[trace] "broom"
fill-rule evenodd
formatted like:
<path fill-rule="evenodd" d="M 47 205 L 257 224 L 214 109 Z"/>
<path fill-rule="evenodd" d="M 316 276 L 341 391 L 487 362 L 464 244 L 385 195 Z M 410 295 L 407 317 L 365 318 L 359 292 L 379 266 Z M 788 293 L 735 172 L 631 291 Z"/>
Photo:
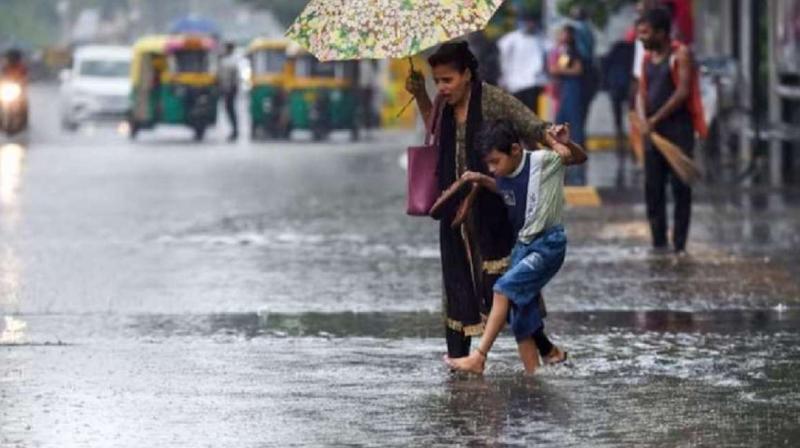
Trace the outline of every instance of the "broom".
<path fill-rule="evenodd" d="M 702 177 L 702 174 L 692 160 L 684 154 L 684 153 L 679 147 L 656 132 L 651 132 L 650 137 L 654 145 L 662 154 L 665 158 L 675 174 L 686 184 L 691 184 Z M 635 113 L 631 112 L 630 120 L 638 127 L 640 126 L 640 119 Z"/>
<path fill-rule="evenodd" d="M 637 114 L 633 111 L 629 111 L 628 117 L 629 115 L 630 132 L 629 137 L 631 148 L 638 166 L 643 166 L 644 160 L 644 149 L 643 138 L 640 131 Z"/>

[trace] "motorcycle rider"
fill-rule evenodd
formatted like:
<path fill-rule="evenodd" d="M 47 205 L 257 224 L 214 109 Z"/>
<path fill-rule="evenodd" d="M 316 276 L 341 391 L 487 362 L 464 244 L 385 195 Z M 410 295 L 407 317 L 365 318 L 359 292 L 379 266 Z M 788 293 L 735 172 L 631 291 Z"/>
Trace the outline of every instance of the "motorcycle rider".
<path fill-rule="evenodd" d="M 23 60 L 21 51 L 14 49 L 9 49 L 4 56 L 4 63 L 0 72 L 0 78 L 7 79 L 20 83 L 22 87 L 27 86 L 28 78 L 28 70 Z"/>
<path fill-rule="evenodd" d="M 23 60 L 21 51 L 14 49 L 10 49 L 4 55 L 2 67 L 0 70 L 0 84 L 9 83 L 17 84 L 11 91 L 12 98 L 7 100 L 5 86 L 3 88 L 3 102 L 10 101 L 10 104 L 0 104 L 4 109 L 11 106 L 10 110 L 6 109 L 0 116 L 5 116 L 2 126 L 4 131 L 14 133 L 27 127 L 28 113 L 27 93 L 28 77 L 28 70 Z M 18 118 L 13 121 L 17 124 L 11 125 L 7 120 L 9 112 Z"/>

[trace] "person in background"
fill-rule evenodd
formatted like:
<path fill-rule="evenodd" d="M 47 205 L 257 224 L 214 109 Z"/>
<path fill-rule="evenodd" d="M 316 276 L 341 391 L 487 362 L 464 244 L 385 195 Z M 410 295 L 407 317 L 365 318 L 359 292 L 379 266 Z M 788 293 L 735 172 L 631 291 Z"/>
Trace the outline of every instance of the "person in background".
<path fill-rule="evenodd" d="M 576 47 L 581 56 L 585 60 L 592 60 L 595 53 L 595 40 L 591 25 L 588 19 L 588 15 L 583 7 L 575 5 L 570 10 L 570 25 L 574 28 L 575 32 Z"/>
<path fill-rule="evenodd" d="M 632 80 L 630 90 L 629 105 L 631 110 L 635 109 L 636 101 L 636 96 L 638 93 L 638 83 L 642 75 L 641 71 L 642 67 L 642 62 L 644 57 L 645 49 L 641 41 L 637 37 L 637 26 L 635 22 L 628 32 L 627 38 L 634 42 L 634 54 L 633 63 L 631 68 Z M 646 12 L 658 6 L 659 0 L 639 0 L 636 4 L 637 19 L 643 17 Z"/>
<path fill-rule="evenodd" d="M 231 42 L 225 43 L 224 52 L 220 65 L 219 81 L 220 89 L 224 104 L 225 110 L 231 126 L 231 133 L 228 138 L 228 141 L 234 141 L 238 139 L 238 122 L 236 106 L 236 100 L 238 92 L 239 80 L 238 61 L 234 55 L 235 45 Z"/>
<path fill-rule="evenodd" d="M 602 59 L 601 64 L 605 89 L 608 91 L 610 99 L 615 128 L 618 161 L 617 184 L 620 186 L 624 184 L 624 177 L 626 146 L 624 122 L 625 112 L 631 108 L 625 106 L 629 99 L 629 91 L 632 80 L 630 68 L 633 62 L 634 54 L 634 45 L 632 40 L 619 40 L 614 43 L 609 51 Z"/>
<path fill-rule="evenodd" d="M 546 39 L 540 32 L 539 21 L 534 13 L 527 11 L 522 16 L 519 28 L 503 36 L 498 42 L 501 71 L 500 86 L 511 93 L 538 115 L 543 116 L 538 107 L 540 96 L 547 84 L 548 80 L 546 61 L 547 46 Z"/>
<path fill-rule="evenodd" d="M 6 50 L 2 67 L 2 72 L 0 75 L 4 78 L 10 79 L 20 83 L 24 86 L 27 85 L 28 77 L 28 70 L 26 65 L 23 60 L 21 51 L 14 49 Z"/>
<path fill-rule="evenodd" d="M 380 126 L 380 117 L 375 105 L 375 101 L 376 93 L 379 89 L 380 79 L 378 61 L 374 60 L 354 62 L 354 70 L 357 71 L 358 96 L 361 110 L 360 116 L 361 120 L 360 124 L 367 133 Z"/>
<path fill-rule="evenodd" d="M 549 71 L 557 85 L 556 89 L 559 95 L 559 104 L 555 119 L 555 123 L 569 123 L 573 141 L 584 148 L 585 143 L 585 125 L 583 111 L 583 87 L 584 63 L 577 48 L 576 39 L 576 30 L 570 25 L 565 25 L 560 31 L 559 40 Z M 585 164 L 568 167 L 566 175 L 566 181 L 568 185 L 586 185 L 586 171 Z"/>
<path fill-rule="evenodd" d="M 584 125 L 588 122 L 588 115 L 591 104 L 600 86 L 599 78 L 599 74 L 595 67 L 595 39 L 590 21 L 587 13 L 584 7 L 577 5 L 570 9 L 570 24 L 574 30 L 575 47 L 583 62 L 581 112 Z"/>
<path fill-rule="evenodd" d="M 637 109 L 646 146 L 645 155 L 645 194 L 647 214 L 651 229 L 654 250 L 661 251 L 667 249 L 666 182 L 670 181 L 675 205 L 672 238 L 673 247 L 676 253 L 685 253 L 691 214 L 692 192 L 691 187 L 677 177 L 662 154 L 654 147 L 649 135 L 656 132 L 679 147 L 687 156 L 692 157 L 696 131 L 703 138 L 707 132 L 702 112 L 696 68 L 690 51 L 685 45 L 671 38 L 671 20 L 669 12 L 661 8 L 648 10 L 637 23 L 638 36 L 646 50 L 642 65 L 642 73 L 637 100 Z"/>
<path fill-rule="evenodd" d="M 488 36 L 485 30 L 481 30 L 473 33 L 469 35 L 467 41 L 475 56 L 479 63 L 479 77 L 486 83 L 495 86 L 499 85 L 501 74 L 499 49 L 496 42 Z"/>

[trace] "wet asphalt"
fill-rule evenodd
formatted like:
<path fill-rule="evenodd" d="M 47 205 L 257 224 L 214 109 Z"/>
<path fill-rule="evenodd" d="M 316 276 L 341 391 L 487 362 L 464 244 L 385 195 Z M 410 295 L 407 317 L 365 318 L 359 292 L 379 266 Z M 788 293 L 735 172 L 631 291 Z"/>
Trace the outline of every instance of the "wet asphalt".
<path fill-rule="evenodd" d="M 413 134 L 383 133 L 353 145 L 343 133 L 328 143 L 314 143 L 302 134 L 293 142 L 225 142 L 226 125 L 214 130 L 203 144 L 192 143 L 188 129 L 160 129 L 132 143 L 112 125 L 87 127 L 72 135 L 59 131 L 53 86 L 33 87 L 33 130 L 24 138 L 0 143 L 0 447 L 277 446 L 795 446 L 800 440 L 800 198 L 796 189 L 700 188 L 695 205 L 688 256 L 652 253 L 635 169 L 621 191 L 603 183 L 616 168 L 613 153 L 592 155 L 590 177 L 601 184 L 602 207 L 569 208 L 566 218 L 570 244 L 564 269 L 546 289 L 549 333 L 571 353 L 568 365 L 543 368 L 533 377 L 522 376 L 512 337 L 501 337 L 484 378 L 451 375 L 442 365 L 441 285 L 435 222 L 404 215 L 405 173 L 398 162 Z"/>

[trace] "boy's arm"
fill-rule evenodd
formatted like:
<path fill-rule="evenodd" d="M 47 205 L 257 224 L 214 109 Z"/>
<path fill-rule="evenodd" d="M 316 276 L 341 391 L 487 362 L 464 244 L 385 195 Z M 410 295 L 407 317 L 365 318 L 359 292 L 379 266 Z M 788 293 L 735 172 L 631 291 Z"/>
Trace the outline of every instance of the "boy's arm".
<path fill-rule="evenodd" d="M 495 193 L 499 193 L 497 186 L 496 181 L 493 177 L 476 172 L 471 171 L 467 171 L 462 175 L 462 179 L 468 182 L 472 182 Z"/>

